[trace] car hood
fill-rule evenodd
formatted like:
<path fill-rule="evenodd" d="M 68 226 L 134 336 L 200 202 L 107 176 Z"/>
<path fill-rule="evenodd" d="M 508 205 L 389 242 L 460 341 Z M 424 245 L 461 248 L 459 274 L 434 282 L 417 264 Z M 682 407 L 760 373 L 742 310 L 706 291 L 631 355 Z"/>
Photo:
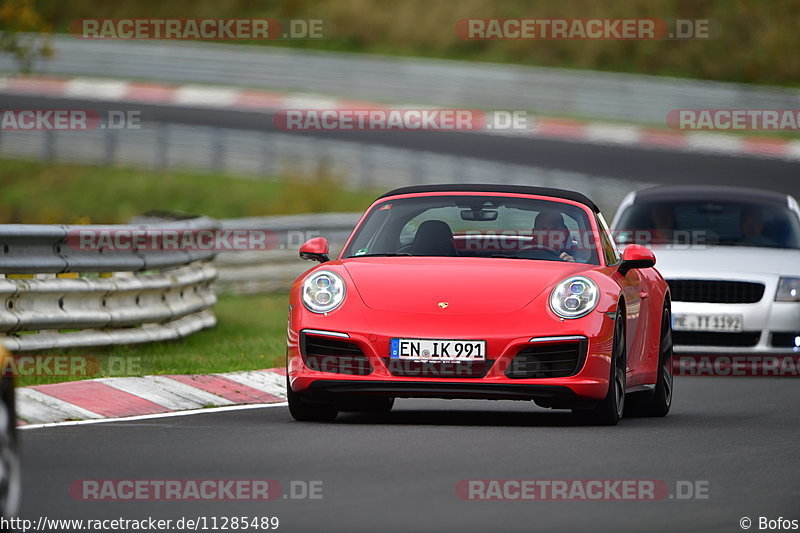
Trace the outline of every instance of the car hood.
<path fill-rule="evenodd" d="M 724 278 L 729 273 L 758 276 L 769 275 L 800 275 L 800 250 L 753 247 L 727 246 L 710 246 L 706 247 L 678 248 L 653 248 L 656 258 L 656 268 L 667 278 L 679 276 L 693 278 L 708 276 L 715 278 Z"/>
<path fill-rule="evenodd" d="M 551 261 L 472 258 L 398 257 L 394 258 L 350 258 L 342 262 L 365 305 L 375 310 L 417 313 L 441 313 L 440 302 L 447 302 L 448 314 L 503 313 L 521 309 L 542 293 L 564 278 L 589 269 L 592 265 Z"/>

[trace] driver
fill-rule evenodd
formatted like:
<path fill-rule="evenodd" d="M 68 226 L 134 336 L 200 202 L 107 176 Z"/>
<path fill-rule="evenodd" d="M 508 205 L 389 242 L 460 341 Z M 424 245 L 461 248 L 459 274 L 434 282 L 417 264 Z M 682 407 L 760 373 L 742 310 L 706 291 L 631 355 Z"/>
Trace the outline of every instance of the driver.
<path fill-rule="evenodd" d="M 559 254 L 559 258 L 564 261 L 575 262 L 575 257 L 568 252 L 574 248 L 569 231 L 564 222 L 562 215 L 558 210 L 548 209 L 538 213 L 534 221 L 532 236 L 535 245 L 550 249 Z"/>

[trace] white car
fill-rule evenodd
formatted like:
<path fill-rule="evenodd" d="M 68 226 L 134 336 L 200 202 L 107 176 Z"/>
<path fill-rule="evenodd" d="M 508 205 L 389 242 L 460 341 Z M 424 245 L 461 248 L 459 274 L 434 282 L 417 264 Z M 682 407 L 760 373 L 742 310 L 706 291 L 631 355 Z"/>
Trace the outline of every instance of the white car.
<path fill-rule="evenodd" d="M 800 352 L 800 206 L 792 196 L 756 189 L 698 186 L 657 186 L 628 194 L 620 205 L 612 223 L 615 238 L 619 244 L 636 243 L 650 246 L 656 254 L 656 267 L 668 282 L 672 297 L 674 347 L 677 353 L 780 354 Z"/>

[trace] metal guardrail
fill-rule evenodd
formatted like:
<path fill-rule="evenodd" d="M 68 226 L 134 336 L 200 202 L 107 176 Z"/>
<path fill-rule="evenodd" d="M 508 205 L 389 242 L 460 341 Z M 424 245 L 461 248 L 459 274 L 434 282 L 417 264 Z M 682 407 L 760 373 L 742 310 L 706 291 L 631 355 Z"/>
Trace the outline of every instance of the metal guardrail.
<path fill-rule="evenodd" d="M 146 271 L 180 266 L 196 261 L 211 259 L 214 255 L 212 251 L 164 250 L 120 250 L 82 249 L 68 243 L 68 234 L 75 231 L 111 230 L 115 231 L 170 230 L 195 231 L 218 228 L 219 222 L 206 217 L 200 217 L 184 221 L 166 222 L 151 225 L 145 224 L 104 226 L 38 225 L 10 224 L 0 226 L 0 274 L 33 274 L 84 272 Z"/>
<path fill-rule="evenodd" d="M 552 68 L 302 50 L 277 47 L 231 45 L 211 43 L 178 43 L 127 41 L 88 41 L 69 36 L 56 36 L 53 40 L 56 57 L 37 63 L 37 71 L 51 74 L 154 79 L 179 83 L 192 82 L 310 92 L 394 103 L 409 103 L 473 108 L 526 110 L 553 114 L 649 123 L 663 123 L 669 110 L 688 108 L 745 108 L 772 109 L 800 107 L 800 90 L 663 77 Z M 0 71 L 15 71 L 13 59 L 0 55 Z"/>
<path fill-rule="evenodd" d="M 13 351 L 139 343 L 179 338 L 215 324 L 216 320 L 211 308 L 217 300 L 211 286 L 217 272 L 210 261 L 215 256 L 213 251 L 170 251 L 159 249 L 120 251 L 84 250 L 71 244 L 68 237 L 73 230 L 172 230 L 189 231 L 212 230 L 219 227 L 218 221 L 205 218 L 154 225 L 93 226 L 0 225 L 0 342 Z"/>
<path fill-rule="evenodd" d="M 220 252 L 213 262 L 219 274 L 214 287 L 218 292 L 244 294 L 286 292 L 295 278 L 314 265 L 299 258 L 298 251 L 303 242 L 314 237 L 323 236 L 327 238 L 331 247 L 331 256 L 337 255 L 341 250 L 360 217 L 360 213 L 326 213 L 283 216 L 222 220 L 222 229 L 253 229 L 274 232 L 277 236 L 275 249 L 265 251 Z"/>

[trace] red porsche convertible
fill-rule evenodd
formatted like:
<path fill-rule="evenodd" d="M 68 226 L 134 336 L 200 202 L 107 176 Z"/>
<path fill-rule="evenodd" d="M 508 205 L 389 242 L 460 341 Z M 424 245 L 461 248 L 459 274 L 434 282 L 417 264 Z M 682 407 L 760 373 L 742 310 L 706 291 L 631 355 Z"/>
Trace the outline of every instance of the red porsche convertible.
<path fill-rule="evenodd" d="M 532 400 L 541 407 L 570 410 L 587 423 L 615 425 L 627 410 L 647 416 L 665 416 L 671 407 L 673 385 L 670 298 L 667 283 L 653 267 L 656 259 L 650 249 L 630 244 L 620 256 L 596 204 L 580 193 L 556 189 L 499 185 L 432 185 L 401 188 L 381 196 L 362 217 L 337 260 L 330 260 L 325 238 L 312 239 L 301 246 L 300 257 L 321 263 L 298 277 L 291 289 L 287 350 L 287 389 L 290 414 L 297 420 L 332 420 L 341 411 L 389 412 L 396 397 Z"/>

